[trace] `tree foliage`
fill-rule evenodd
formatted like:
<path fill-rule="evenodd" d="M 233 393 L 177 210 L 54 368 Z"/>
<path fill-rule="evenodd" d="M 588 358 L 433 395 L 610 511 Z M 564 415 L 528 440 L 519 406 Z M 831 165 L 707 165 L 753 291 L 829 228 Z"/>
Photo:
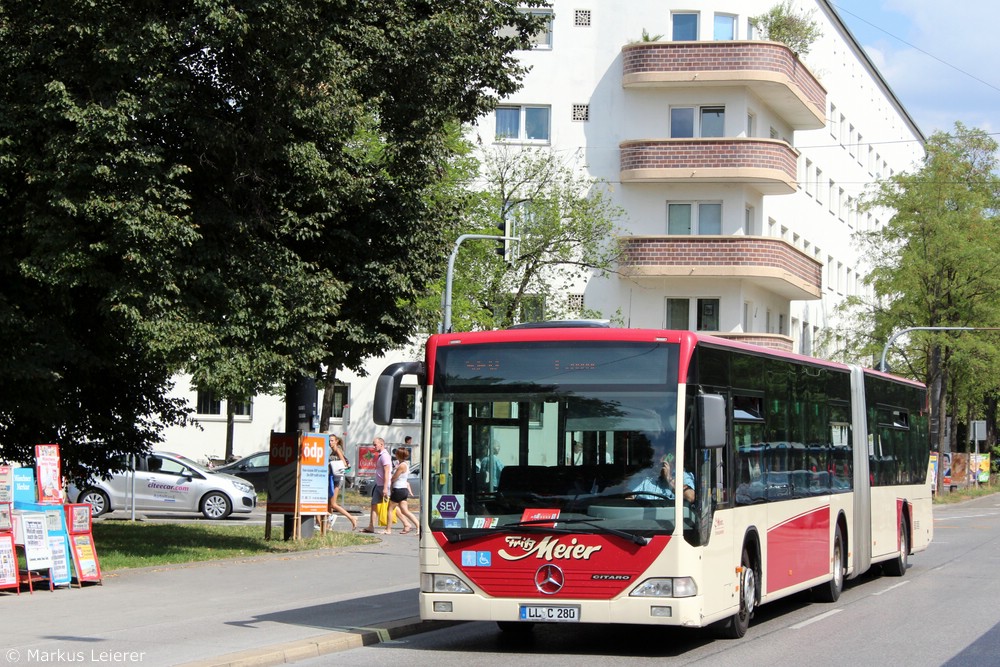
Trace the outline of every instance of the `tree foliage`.
<path fill-rule="evenodd" d="M 822 34 L 818 24 L 812 19 L 813 9 L 807 12 L 797 13 L 793 8 L 791 0 L 784 0 L 763 14 L 749 18 L 750 22 L 756 30 L 760 32 L 763 39 L 771 40 L 785 44 L 795 54 L 800 57 L 807 55 L 812 45 Z"/>
<path fill-rule="evenodd" d="M 0 341 L 9 352 L 0 370 L 0 459 L 28 460 L 34 442 L 60 441 L 72 466 L 106 470 L 109 455 L 143 450 L 157 443 L 161 425 L 184 420 L 183 407 L 169 397 L 170 379 L 179 369 L 192 373 L 196 383 L 227 397 L 253 394 L 332 360 L 349 367 L 406 339 L 415 324 L 412 304 L 441 273 L 446 234 L 458 212 L 437 206 L 433 192 L 449 157 L 446 127 L 474 118 L 517 89 L 523 71 L 510 52 L 527 45 L 539 22 L 512 0 L 252 1 L 236 4 L 224 0 L 166 3 L 29 3 L 0 0 Z"/>
<path fill-rule="evenodd" d="M 610 198 L 606 183 L 584 176 L 576 163 L 547 148 L 527 148 L 500 144 L 480 150 L 480 175 L 467 192 L 469 213 L 459 233 L 512 236 L 519 241 L 469 240 L 461 246 L 455 267 L 452 306 L 452 330 L 504 328 L 519 321 L 597 315 L 581 311 L 567 298 L 574 288 L 581 292 L 587 278 L 595 273 L 599 275 L 614 271 L 622 252 L 617 221 L 624 213 Z M 440 303 L 430 303 L 427 309 L 438 321 Z"/>
<path fill-rule="evenodd" d="M 848 298 L 844 310 L 853 325 L 843 332 L 845 347 L 856 356 L 878 357 L 893 332 L 909 327 L 1000 327 L 1000 219 L 998 206 L 997 143 L 985 133 L 957 123 L 952 134 L 937 133 L 928 140 L 926 156 L 921 167 L 913 172 L 897 174 L 885 180 L 862 202 L 862 210 L 891 209 L 895 214 L 883 227 L 856 234 L 870 272 L 866 281 L 872 291 L 872 299 Z M 896 372 L 922 380 L 932 389 L 932 417 L 939 417 L 948 403 L 948 396 L 981 404 L 984 394 L 1000 385 L 992 371 L 1000 362 L 1000 337 L 984 330 L 976 333 L 949 331 L 945 332 L 914 332 L 899 340 L 890 351 L 889 364 Z M 964 420 L 966 412 L 963 405 L 956 416 Z"/>

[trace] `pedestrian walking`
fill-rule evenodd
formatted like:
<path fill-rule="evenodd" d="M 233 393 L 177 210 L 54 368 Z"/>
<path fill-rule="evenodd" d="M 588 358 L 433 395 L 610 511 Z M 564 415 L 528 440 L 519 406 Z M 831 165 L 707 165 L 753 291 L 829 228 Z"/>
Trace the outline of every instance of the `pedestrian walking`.
<path fill-rule="evenodd" d="M 376 437 L 373 441 L 377 457 L 375 469 L 375 482 L 372 489 L 369 526 L 361 532 L 374 533 L 377 522 L 378 505 L 390 495 L 390 483 L 391 475 L 390 470 L 391 462 L 389 453 L 385 446 L 384 438 Z"/>
<path fill-rule="evenodd" d="M 349 511 L 338 503 L 338 497 L 345 484 L 345 474 L 350 465 L 343 450 L 342 441 L 337 435 L 330 435 L 329 489 L 328 512 L 329 512 L 328 523 L 332 526 L 335 512 L 347 517 L 352 526 L 352 531 L 357 529 L 357 520 L 351 515 Z"/>
<path fill-rule="evenodd" d="M 400 534 L 406 534 L 415 528 L 419 537 L 419 525 L 418 520 L 409 509 L 407 500 L 412 494 L 408 479 L 409 465 L 409 451 L 401 447 L 396 450 L 396 456 L 398 463 L 391 479 L 388 516 L 392 517 L 398 506 L 399 516 L 404 528 Z M 391 523 L 388 524 L 383 532 L 385 534 L 391 534 Z"/>

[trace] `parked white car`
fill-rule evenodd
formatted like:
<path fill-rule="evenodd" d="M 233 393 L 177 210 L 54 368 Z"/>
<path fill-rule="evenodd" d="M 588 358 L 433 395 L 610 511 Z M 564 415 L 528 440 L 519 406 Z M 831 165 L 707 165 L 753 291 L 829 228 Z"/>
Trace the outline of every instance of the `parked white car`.
<path fill-rule="evenodd" d="M 235 476 L 212 471 L 183 456 L 164 452 L 153 452 L 147 455 L 138 457 L 134 474 L 135 510 L 146 512 L 175 511 L 200 512 L 208 519 L 223 519 L 231 513 L 249 513 L 256 507 L 257 497 L 252 484 Z M 133 486 L 133 471 L 128 470 L 112 475 L 108 480 L 94 479 L 80 489 L 71 484 L 67 493 L 71 502 L 90 504 L 95 517 L 113 510 L 131 509 L 130 497 Z"/>

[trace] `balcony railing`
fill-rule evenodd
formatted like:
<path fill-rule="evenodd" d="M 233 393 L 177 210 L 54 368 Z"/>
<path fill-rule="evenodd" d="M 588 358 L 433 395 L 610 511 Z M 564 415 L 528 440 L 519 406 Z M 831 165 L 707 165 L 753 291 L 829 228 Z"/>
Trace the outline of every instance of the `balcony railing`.
<path fill-rule="evenodd" d="M 767 237 L 739 236 L 664 236 L 633 236 L 625 238 L 624 269 L 635 277 L 664 277 L 688 279 L 720 278 L 747 281 L 790 300 L 815 300 L 821 297 L 822 264 L 782 239 Z"/>
<path fill-rule="evenodd" d="M 826 123 L 826 90 L 794 54 L 783 44 L 772 42 L 746 41 L 705 41 L 701 42 L 646 42 L 629 44 L 623 47 L 623 86 L 627 88 L 697 86 L 745 86 L 779 114 L 796 130 L 824 128 Z"/>
<path fill-rule="evenodd" d="M 739 182 L 753 185 L 763 194 L 789 194 L 797 191 L 797 151 L 783 141 L 768 139 L 724 138 L 655 139 L 626 141 L 620 144 L 621 182 L 690 183 Z"/>

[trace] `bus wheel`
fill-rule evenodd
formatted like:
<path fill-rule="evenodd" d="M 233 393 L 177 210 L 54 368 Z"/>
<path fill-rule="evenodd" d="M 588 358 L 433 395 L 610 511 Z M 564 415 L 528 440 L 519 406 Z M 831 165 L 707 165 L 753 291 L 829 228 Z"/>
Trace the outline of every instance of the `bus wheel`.
<path fill-rule="evenodd" d="M 716 624 L 715 629 L 717 635 L 722 638 L 731 639 L 738 639 L 743 637 L 747 631 L 756 605 L 757 587 L 756 576 L 746 547 L 744 546 L 741 558 L 740 589 L 740 600 L 739 611 L 731 617 Z"/>
<path fill-rule="evenodd" d="M 497 624 L 500 630 L 505 633 L 512 635 L 526 635 L 531 634 L 535 623 L 528 622 L 510 621 L 498 621 Z"/>
<path fill-rule="evenodd" d="M 899 530 L 899 537 L 900 553 L 894 560 L 884 562 L 883 571 L 890 576 L 903 576 L 906 572 L 908 564 L 908 556 L 909 548 L 907 524 L 905 519 L 900 521 Z"/>
<path fill-rule="evenodd" d="M 843 538 L 839 527 L 835 534 L 833 553 L 833 562 L 834 564 L 833 575 L 830 581 L 826 583 L 813 588 L 814 597 L 823 602 L 836 602 L 839 598 L 843 588 L 846 572 L 843 555 Z"/>

